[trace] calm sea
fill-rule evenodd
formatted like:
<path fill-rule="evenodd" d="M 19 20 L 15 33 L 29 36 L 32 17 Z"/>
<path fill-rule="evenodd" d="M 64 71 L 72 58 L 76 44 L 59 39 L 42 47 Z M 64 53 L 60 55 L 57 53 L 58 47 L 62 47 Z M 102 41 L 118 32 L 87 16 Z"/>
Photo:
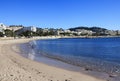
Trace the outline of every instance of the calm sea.
<path fill-rule="evenodd" d="M 38 51 L 36 56 L 42 55 L 47 57 L 63 61 L 73 65 L 80 66 L 84 67 L 90 70 L 94 70 L 108 72 L 106 73 L 116 74 L 120 75 L 120 38 L 116 37 L 117 38 L 70 38 L 54 39 L 40 40 L 34 41 L 31 43 L 34 48 Z"/>

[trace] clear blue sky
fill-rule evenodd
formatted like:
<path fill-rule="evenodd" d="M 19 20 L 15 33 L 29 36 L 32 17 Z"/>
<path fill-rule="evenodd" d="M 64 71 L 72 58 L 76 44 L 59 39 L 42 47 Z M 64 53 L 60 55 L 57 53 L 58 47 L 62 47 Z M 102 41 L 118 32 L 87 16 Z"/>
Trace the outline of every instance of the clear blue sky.
<path fill-rule="evenodd" d="M 116 30 L 116 29 L 120 29 L 120 0 L 0 0 L 0 22 L 5 23 L 3 24 L 9 25 L 13 24 L 17 25 L 21 24 L 27 26 L 32 26 L 30 25 L 46 28 L 46 27 L 61 28 L 61 27 L 65 29 L 72 27 L 83 26 L 89 26 L 89 27 L 93 26 L 97 26 Z"/>

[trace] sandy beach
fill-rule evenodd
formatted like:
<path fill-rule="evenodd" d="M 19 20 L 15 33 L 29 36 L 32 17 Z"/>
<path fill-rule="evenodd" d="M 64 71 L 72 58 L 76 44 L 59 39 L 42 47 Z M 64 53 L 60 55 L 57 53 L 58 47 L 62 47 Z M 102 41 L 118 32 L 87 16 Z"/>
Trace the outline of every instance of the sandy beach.
<path fill-rule="evenodd" d="M 19 44 L 28 42 L 32 39 L 14 39 L 10 40 L 0 40 L 0 81 L 107 81 L 109 80 L 105 80 L 99 79 L 89 75 L 81 73 L 81 72 L 70 71 L 65 69 L 59 68 L 52 66 L 50 66 L 46 64 L 39 62 L 33 61 L 29 59 L 25 58 L 21 56 L 20 55 L 21 52 L 20 51 L 18 47 L 16 47 L 16 44 Z"/>

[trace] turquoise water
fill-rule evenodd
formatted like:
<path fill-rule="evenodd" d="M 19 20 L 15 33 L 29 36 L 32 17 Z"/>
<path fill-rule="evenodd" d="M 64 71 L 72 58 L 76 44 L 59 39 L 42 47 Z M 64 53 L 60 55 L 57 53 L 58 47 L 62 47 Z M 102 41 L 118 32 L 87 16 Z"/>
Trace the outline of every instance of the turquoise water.
<path fill-rule="evenodd" d="M 71 38 L 55 39 L 39 40 L 32 42 L 31 41 L 32 46 L 37 52 L 35 56 L 38 57 L 41 55 L 51 58 L 55 59 L 60 60 L 67 63 L 78 66 L 81 66 L 91 70 L 94 70 L 106 72 L 111 74 L 115 74 L 120 75 L 120 38 L 116 37 L 117 38 Z"/>

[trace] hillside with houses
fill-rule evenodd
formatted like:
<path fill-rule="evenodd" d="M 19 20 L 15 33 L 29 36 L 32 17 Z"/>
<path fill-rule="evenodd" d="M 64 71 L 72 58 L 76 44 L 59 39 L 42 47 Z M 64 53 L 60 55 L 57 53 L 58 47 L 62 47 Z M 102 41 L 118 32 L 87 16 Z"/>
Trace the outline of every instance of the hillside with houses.
<path fill-rule="evenodd" d="M 0 37 L 26 37 L 41 36 L 120 36 L 120 30 L 109 30 L 104 28 L 98 27 L 82 27 L 84 26 L 70 28 L 66 30 L 61 28 L 57 29 L 53 28 L 43 28 L 31 26 L 26 27 L 22 25 L 13 25 L 7 26 L 2 23 L 0 23 Z"/>

